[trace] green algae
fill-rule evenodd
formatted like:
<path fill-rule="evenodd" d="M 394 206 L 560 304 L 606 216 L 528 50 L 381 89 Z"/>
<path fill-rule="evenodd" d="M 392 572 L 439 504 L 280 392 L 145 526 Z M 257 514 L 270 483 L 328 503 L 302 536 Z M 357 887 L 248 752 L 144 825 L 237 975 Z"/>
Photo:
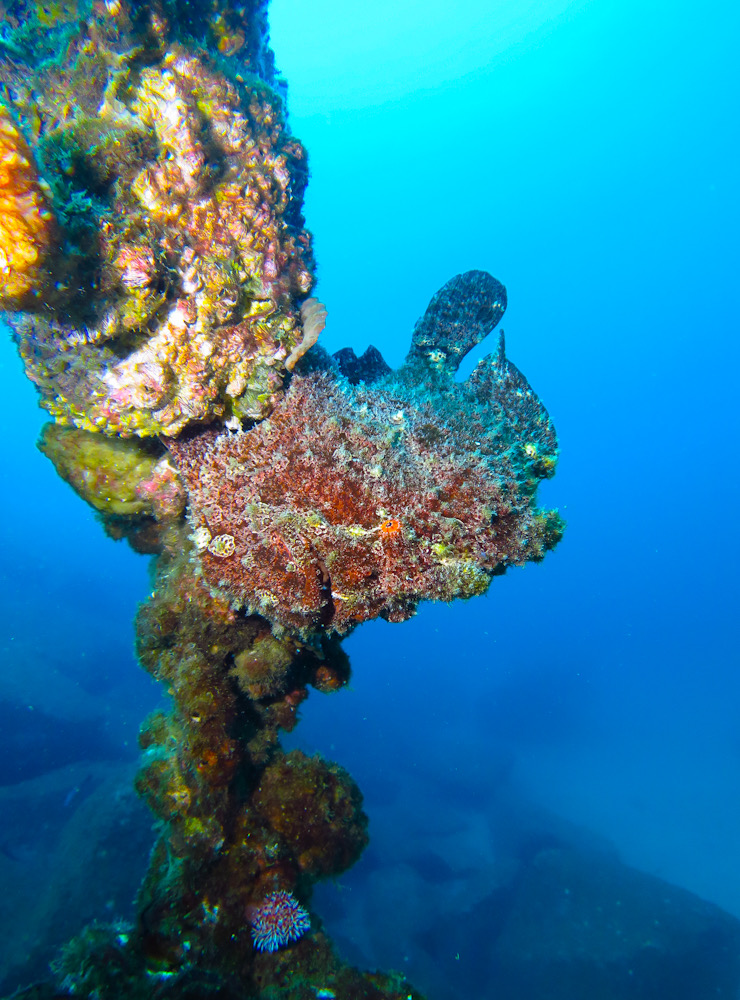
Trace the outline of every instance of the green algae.
<path fill-rule="evenodd" d="M 127 515 L 152 514 L 152 503 L 141 490 L 142 480 L 150 479 L 163 453 L 157 445 L 149 445 L 137 439 L 106 438 L 102 435 L 47 423 L 42 430 L 38 448 L 52 461 L 57 472 L 75 491 L 78 495 L 96 510 L 104 514 Z"/>

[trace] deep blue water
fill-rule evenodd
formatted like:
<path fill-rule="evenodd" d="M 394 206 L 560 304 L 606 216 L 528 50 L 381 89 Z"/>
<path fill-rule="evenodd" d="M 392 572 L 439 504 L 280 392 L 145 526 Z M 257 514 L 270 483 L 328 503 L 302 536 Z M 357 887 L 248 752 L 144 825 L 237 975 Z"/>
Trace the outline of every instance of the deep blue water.
<path fill-rule="evenodd" d="M 320 269 L 316 293 L 329 308 L 325 347 L 375 345 L 396 365 L 429 298 L 450 276 L 469 268 L 487 269 L 508 287 L 507 351 L 548 407 L 560 435 L 561 457 L 556 477 L 540 493 L 568 519 L 566 538 L 545 561 L 495 580 L 487 597 L 451 606 L 424 606 L 409 624 L 364 626 L 346 642 L 355 669 L 350 689 L 330 698 L 313 692 L 290 744 L 319 750 L 346 766 L 364 789 L 376 842 L 367 861 L 317 898 L 362 959 L 426 976 L 423 955 L 402 937 L 445 897 L 407 898 L 435 880 L 412 880 L 408 863 L 431 854 L 454 868 L 463 856 L 483 886 L 508 835 L 527 810 L 542 810 L 612 843 L 624 861 L 687 888 L 740 917 L 738 671 L 738 233 L 740 229 L 737 47 L 740 7 L 730 2 L 567 0 L 440 3 L 379 0 L 363 15 L 344 3 L 272 0 L 272 37 L 279 67 L 288 79 L 292 129 L 309 149 L 312 177 L 305 206 Z M 133 659 L 131 617 L 148 586 L 146 560 L 107 540 L 91 515 L 33 446 L 43 418 L 7 337 L 0 347 L 5 474 L 0 503 L 2 616 L 0 698 L 29 712 L 76 719 L 94 754 L 133 754 L 138 721 L 159 695 Z M 405 900 L 389 933 L 382 886 L 403 881 Z M 4 758 L 3 767 L 21 777 L 34 746 Z M 376 866 L 375 897 L 359 905 L 366 863 Z"/>

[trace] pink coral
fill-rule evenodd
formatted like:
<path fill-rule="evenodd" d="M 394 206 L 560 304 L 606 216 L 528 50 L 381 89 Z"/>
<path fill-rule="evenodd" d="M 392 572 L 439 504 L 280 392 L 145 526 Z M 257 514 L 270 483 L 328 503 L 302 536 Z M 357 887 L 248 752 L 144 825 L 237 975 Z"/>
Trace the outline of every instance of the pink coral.
<path fill-rule="evenodd" d="M 106 307 L 86 316 L 87 325 L 71 325 L 68 311 L 51 320 L 46 314 L 14 316 L 11 320 L 28 373 L 42 393 L 42 404 L 59 423 L 120 436 L 176 435 L 189 424 L 265 417 L 280 396 L 287 359 L 291 368 L 318 335 L 316 314 L 302 322 L 298 307 L 313 285 L 311 241 L 299 212 L 307 154 L 285 127 L 279 97 L 264 87 L 238 88 L 197 56 L 175 47 L 159 65 L 138 71 L 130 99 L 131 113 L 118 103 L 100 105 L 100 127 L 139 135 L 140 157 L 124 158 L 115 165 L 122 174 L 111 190 L 110 220 L 102 223 L 98 251 L 103 262 L 98 298 L 106 298 Z M 140 140 L 143 128 L 151 141 Z"/>

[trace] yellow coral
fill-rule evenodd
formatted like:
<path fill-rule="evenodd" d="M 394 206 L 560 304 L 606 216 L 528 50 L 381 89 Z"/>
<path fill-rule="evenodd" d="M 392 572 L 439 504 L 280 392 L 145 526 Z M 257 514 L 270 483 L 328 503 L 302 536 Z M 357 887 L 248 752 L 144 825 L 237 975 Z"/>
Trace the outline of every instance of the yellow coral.
<path fill-rule="evenodd" d="M 7 111 L 0 106 L 0 305 L 9 308 L 27 305 L 30 297 L 42 289 L 44 281 L 43 265 L 45 256 L 52 241 L 53 217 L 40 184 L 31 152 Z"/>
<path fill-rule="evenodd" d="M 108 126 L 137 134 L 130 153 L 103 170 L 112 195 L 110 218 L 103 219 L 97 249 L 102 263 L 100 285 L 96 289 L 98 322 L 80 325 L 80 315 L 20 315 L 11 321 L 28 374 L 42 393 L 43 405 L 60 424 L 115 436 L 177 436 L 187 425 L 221 420 L 233 427 L 267 417 L 282 392 L 283 377 L 317 338 L 326 312 L 314 299 L 297 309 L 312 284 L 310 238 L 297 214 L 305 171 L 305 152 L 285 129 L 279 98 L 263 86 L 244 94 L 200 59 L 179 47 L 163 55 L 161 64 L 137 71 L 128 90 L 130 112 L 111 95 L 92 131 Z M 77 283 L 82 290 L 89 279 L 87 272 Z"/>

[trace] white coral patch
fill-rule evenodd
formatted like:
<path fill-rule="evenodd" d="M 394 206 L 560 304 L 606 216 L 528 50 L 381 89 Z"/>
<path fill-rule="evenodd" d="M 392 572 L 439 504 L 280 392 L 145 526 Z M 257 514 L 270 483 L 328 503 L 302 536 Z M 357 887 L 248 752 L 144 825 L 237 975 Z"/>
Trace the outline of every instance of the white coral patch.
<path fill-rule="evenodd" d="M 220 558 L 226 558 L 232 555 L 235 550 L 235 541 L 233 536 L 224 533 L 216 536 L 211 540 L 207 547 L 208 551 L 213 555 Z"/>
<path fill-rule="evenodd" d="M 203 525 L 195 530 L 190 537 L 199 553 L 201 553 L 207 549 L 212 539 L 211 533 L 207 526 Z"/>

